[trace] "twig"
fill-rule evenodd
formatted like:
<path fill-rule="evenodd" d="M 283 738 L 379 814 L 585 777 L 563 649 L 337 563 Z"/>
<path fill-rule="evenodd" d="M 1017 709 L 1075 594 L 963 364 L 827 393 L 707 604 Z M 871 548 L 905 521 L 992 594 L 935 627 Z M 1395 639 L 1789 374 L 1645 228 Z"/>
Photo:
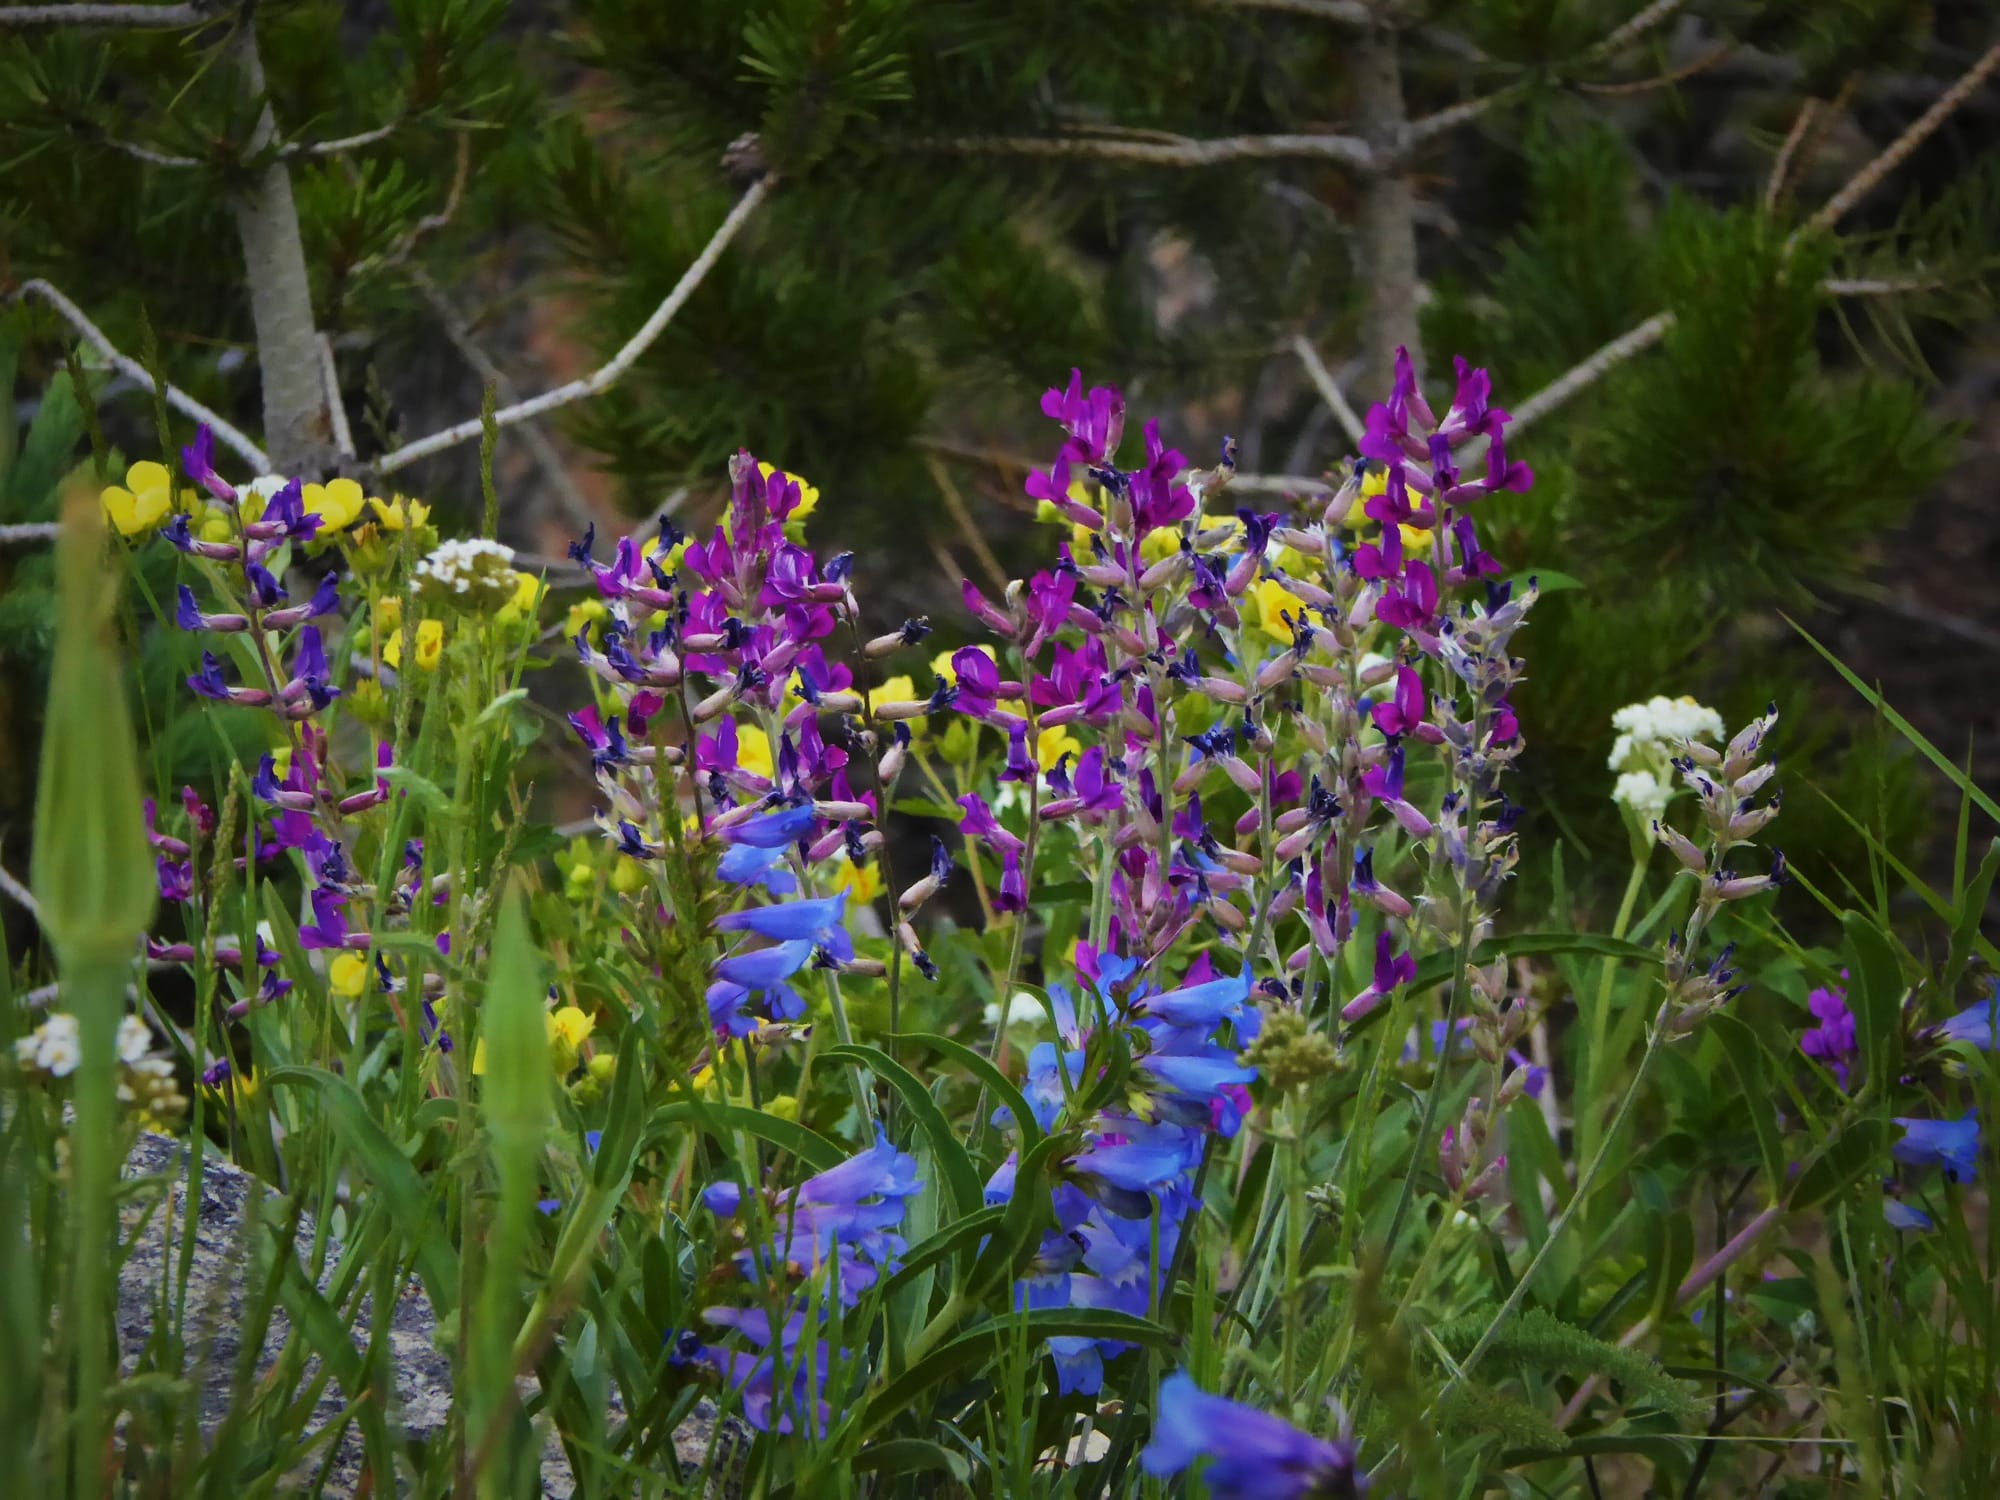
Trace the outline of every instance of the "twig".
<path fill-rule="evenodd" d="M 394 249 L 386 253 L 376 265 L 381 268 L 398 265 L 406 261 L 422 238 L 448 226 L 458 210 L 469 177 L 470 136 L 462 132 L 458 137 L 453 179 L 444 204 L 440 209 L 419 219 L 404 236 Z M 343 163 L 351 182 L 360 183 L 360 172 L 351 162 Z"/>
<path fill-rule="evenodd" d="M 2000 43 L 1995 43 L 1977 62 L 1896 140 L 1866 165 L 1809 220 L 1804 229 L 1821 230 L 1831 226 L 1905 160 L 2000 67 Z"/>
<path fill-rule="evenodd" d="M 1815 98 L 1807 97 L 1776 156 L 1766 187 L 1763 201 L 1767 210 L 1775 207 L 1779 201 L 1794 157 L 1807 135 L 1821 102 Z"/>
<path fill-rule="evenodd" d="M 931 474 L 960 533 L 978 560 L 989 581 L 995 589 L 1004 592 L 1010 583 L 1009 576 L 976 526 L 969 510 L 938 456 L 930 455 L 926 461 Z"/>
<path fill-rule="evenodd" d="M 167 404 L 211 428 L 216 439 L 238 454 L 258 475 L 270 470 L 270 461 L 265 452 L 225 419 L 194 398 L 170 384 L 158 383 L 142 365 L 121 353 L 89 318 L 65 295 L 48 282 L 37 278 L 24 282 L 13 296 L 34 295 L 55 310 L 97 353 L 122 374 L 149 391 L 158 390 Z"/>
<path fill-rule="evenodd" d="M 322 366 L 326 396 L 332 423 L 334 438 L 338 452 L 348 458 L 354 457 L 356 452 L 348 417 L 340 393 L 337 366 L 330 337 L 323 330 L 317 337 Z"/>
<path fill-rule="evenodd" d="M 1603 96 L 1627 96 L 1681 83 L 1721 63 L 1734 53 L 1738 45 L 1734 40 L 1726 40 L 1718 43 L 1706 52 L 1683 66 L 1655 77 L 1618 83 L 1578 83 L 1580 92 Z"/>
<path fill-rule="evenodd" d="M 1406 148 L 1425 142 L 1483 114 L 1497 105 L 1511 101 L 1525 92 L 1526 85 L 1514 84 L 1419 118 L 1409 123 L 1404 138 Z"/>
<path fill-rule="evenodd" d="M 1370 7 L 1361 0 L 1204 0 L 1210 7 L 1223 9 L 1261 10 L 1295 14 L 1327 20 L 1350 26 L 1368 26 L 1373 19 Z"/>
<path fill-rule="evenodd" d="M 4 866 L 0 866 L 0 894 L 4 894 L 20 905 L 32 916 L 39 920 L 40 910 L 38 901 L 27 886 L 6 870 Z"/>
<path fill-rule="evenodd" d="M 1230 480 L 1229 489 L 1231 493 L 1280 494 L 1325 496 L 1334 493 L 1334 487 L 1321 479 L 1291 474 L 1248 474 L 1239 472 Z"/>
<path fill-rule="evenodd" d="M 1821 281 L 1819 289 L 1831 296 L 1842 297 L 1868 297 L 1908 295 L 1942 288 L 1949 284 L 1946 277 L 1906 277 L 1891 279 L 1854 279 L 1828 278 Z"/>
<path fill-rule="evenodd" d="M 598 393 L 617 381 L 648 348 L 694 292 L 742 226 L 771 190 L 774 178 L 768 174 L 750 186 L 704 248 L 656 310 L 611 361 L 592 374 L 525 401 L 509 405 L 493 415 L 495 426 L 509 426 Z M 378 461 L 377 471 L 386 474 L 481 435 L 484 424 L 477 417 L 398 448 Z"/>
<path fill-rule="evenodd" d="M 355 135 L 321 142 L 291 142 L 277 146 L 274 154 L 279 160 L 336 155 L 378 142 L 393 133 L 403 122 L 397 120 Z M 197 168 L 209 164 L 206 158 L 164 153 L 134 142 L 107 136 L 97 137 L 97 143 L 148 164 L 164 168 L 184 169 Z"/>
<path fill-rule="evenodd" d="M 1598 60 L 1611 55 L 1673 16 L 1684 4 L 1686 0 L 1654 0 L 1635 15 L 1615 29 L 1585 54 L 1586 60 Z"/>
<path fill-rule="evenodd" d="M 412 265 L 406 269 L 412 283 L 433 312 L 449 340 L 482 381 L 492 386 L 498 398 L 514 405 L 520 399 L 516 386 L 478 344 L 470 326 L 423 266 Z M 576 485 L 540 423 L 528 421 L 521 426 L 521 437 L 568 519 L 579 529 L 590 526 L 598 518 Z"/>
<path fill-rule="evenodd" d="M 912 149 L 963 155 L 991 154 L 1051 157 L 1083 157 L 1174 167 L 1198 168 L 1242 160 L 1295 158 L 1337 160 L 1364 170 L 1376 167 L 1376 153 L 1365 140 L 1336 134 L 1280 134 L 1201 139 L 1183 137 L 1158 141 L 1089 135 L 1033 137 L 973 136 L 922 139 L 906 143 Z"/>
<path fill-rule="evenodd" d="M 1365 426 L 1348 402 L 1311 342 L 1301 333 L 1291 339 L 1290 346 L 1305 368 L 1308 375 L 1321 397 L 1340 422 L 1350 441 L 1358 444 L 1365 434 Z M 1231 482 L 1240 487 L 1242 475 Z"/>
<path fill-rule="evenodd" d="M 27 543 L 53 542 L 60 534 L 60 524 L 53 522 L 0 525 L 0 546 Z"/>
<path fill-rule="evenodd" d="M 1510 436 L 1536 419 L 1559 407 L 1580 391 L 1593 384 L 1621 364 L 1659 342 L 1673 326 L 1676 314 L 1664 312 L 1655 315 L 1620 337 L 1609 342 L 1586 359 L 1530 397 L 1513 410 Z"/>
<path fill-rule="evenodd" d="M 120 27 L 166 29 L 198 24 L 216 18 L 216 6 L 206 0 L 192 0 L 192 3 L 163 6 L 82 3 L 0 7 L 0 26 L 57 25 L 71 27 Z"/>

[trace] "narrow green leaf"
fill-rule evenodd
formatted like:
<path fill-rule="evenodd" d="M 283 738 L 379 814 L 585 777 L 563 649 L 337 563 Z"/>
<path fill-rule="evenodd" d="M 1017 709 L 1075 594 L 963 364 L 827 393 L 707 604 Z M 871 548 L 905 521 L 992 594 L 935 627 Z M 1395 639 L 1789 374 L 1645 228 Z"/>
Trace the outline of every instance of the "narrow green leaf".
<path fill-rule="evenodd" d="M 1880 712 L 1887 721 L 1942 772 L 1961 792 L 1990 817 L 2000 823 L 2000 804 L 1980 789 L 1967 773 L 1946 756 L 1837 657 L 1795 621 L 1786 616 L 1787 621 L 1823 659 L 1827 661 L 1855 691 Z"/>
<path fill-rule="evenodd" d="M 1736 1077 L 1758 1144 L 1774 1200 L 1783 1193 L 1786 1183 L 1784 1150 L 1772 1108 L 1774 1094 L 1766 1080 L 1764 1065 L 1765 1048 L 1761 1037 L 1740 1018 L 1725 1011 L 1718 1011 L 1709 1018 L 1710 1028 L 1719 1039 L 1725 1063 Z"/>
<path fill-rule="evenodd" d="M 1052 1165 L 1076 1145 L 1074 1137 L 1046 1137 L 1018 1161 L 1012 1194 L 1002 1224 L 979 1256 L 966 1280 L 964 1294 L 969 1301 L 984 1302 L 994 1291 L 1010 1286 L 1039 1243 L 1042 1232 L 1052 1218 L 1051 1200 L 1044 1181 Z"/>
<path fill-rule="evenodd" d="M 851 1467 L 857 1472 L 875 1472 L 891 1475 L 937 1470 L 949 1473 L 955 1482 L 962 1485 L 969 1482 L 972 1470 L 968 1459 L 936 1443 L 919 1439 L 894 1439 L 867 1446 L 853 1461 Z"/>
<path fill-rule="evenodd" d="M 944 1178 L 944 1186 L 952 1204 L 954 1220 L 976 1212 L 983 1206 L 983 1185 L 968 1153 L 955 1128 L 945 1116 L 922 1083 L 907 1069 L 881 1049 L 863 1044 L 846 1044 L 829 1047 L 822 1056 L 862 1065 L 887 1081 L 901 1097 L 930 1142 L 933 1155 Z"/>
<path fill-rule="evenodd" d="M 1880 1164 L 1888 1149 L 1889 1126 L 1880 1119 L 1859 1119 L 1835 1136 L 1823 1149 L 1803 1165 L 1786 1205 L 1792 1213 L 1808 1209 L 1830 1200 L 1857 1179 Z"/>
<path fill-rule="evenodd" d="M 957 1041 L 932 1033 L 900 1033 L 897 1041 L 930 1048 L 974 1075 L 1006 1106 L 1021 1130 L 1025 1147 L 1030 1149 L 1041 1140 L 1043 1133 L 1019 1088 L 986 1057 Z"/>
<path fill-rule="evenodd" d="M 1157 1322 L 1121 1313 L 1092 1309 L 1064 1308 L 995 1317 L 937 1348 L 912 1365 L 902 1376 L 885 1384 L 869 1402 L 860 1423 L 863 1435 L 875 1432 L 908 1410 L 919 1409 L 923 1397 L 951 1381 L 961 1381 L 979 1373 L 1007 1344 L 1017 1339 L 1032 1344 L 1054 1337 L 1082 1337 L 1120 1341 L 1165 1350 L 1175 1348 L 1178 1336 Z"/>
<path fill-rule="evenodd" d="M 727 1142 L 729 1133 L 740 1129 L 799 1159 L 816 1172 L 830 1170 L 848 1158 L 836 1144 L 806 1126 L 746 1107 L 684 1099 L 664 1104 L 653 1112 L 647 1124 L 647 1140 L 652 1140 L 669 1128 L 690 1122 L 717 1139 Z"/>
<path fill-rule="evenodd" d="M 322 1069 L 300 1066 L 281 1066 L 265 1070 L 262 1080 L 272 1085 L 300 1085 L 316 1092 L 334 1133 L 356 1160 L 374 1193 L 386 1202 L 394 1218 L 417 1241 L 416 1270 L 440 1319 L 448 1315 L 455 1305 L 458 1276 L 457 1261 L 440 1234 L 422 1229 L 434 1219 L 430 1201 L 416 1168 L 372 1117 L 358 1092 L 344 1079 Z"/>
<path fill-rule="evenodd" d="M 1899 1074 L 1902 1040 L 1902 1008 L 1906 990 L 1901 968 L 1891 941 L 1870 917 L 1850 910 L 1841 917 L 1845 935 L 1850 1006 L 1855 1018 L 1857 1038 L 1867 1069 L 1867 1080 L 1879 1090 L 1887 1088 Z"/>
<path fill-rule="evenodd" d="M 1008 1212 L 1008 1207 L 996 1206 L 982 1209 L 958 1220 L 927 1238 L 900 1257 L 898 1269 L 886 1284 L 885 1290 L 890 1295 L 913 1282 L 924 1272 L 963 1249 L 977 1245 L 980 1240 L 1002 1228 Z"/>

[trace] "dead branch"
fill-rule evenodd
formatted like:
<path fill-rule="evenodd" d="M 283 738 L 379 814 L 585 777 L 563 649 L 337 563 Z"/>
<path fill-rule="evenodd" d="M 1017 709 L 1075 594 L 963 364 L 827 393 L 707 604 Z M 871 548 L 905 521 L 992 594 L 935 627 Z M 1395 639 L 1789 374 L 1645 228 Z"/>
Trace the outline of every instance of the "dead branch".
<path fill-rule="evenodd" d="M 272 465 L 263 450 L 225 419 L 188 394 L 169 384 L 157 383 L 144 366 L 120 352 L 98 328 L 67 296 L 45 280 L 31 279 L 21 284 L 14 297 L 34 296 L 56 311 L 108 364 L 149 391 L 157 390 L 168 405 L 210 427 L 216 439 L 244 459 L 258 475 L 268 471 Z"/>
<path fill-rule="evenodd" d="M 1361 0 L 1204 0 L 1211 7 L 1221 9 L 1260 10 L 1294 14 L 1326 20 L 1349 26 L 1367 26 L 1373 21 L 1370 7 Z"/>
<path fill-rule="evenodd" d="M 495 425 L 512 425 L 594 395 L 616 382 L 656 339 L 704 279 L 746 221 L 771 190 L 774 178 L 764 175 L 746 191 L 701 252 L 643 326 L 609 362 L 591 375 L 494 413 Z M 384 456 L 375 466 L 382 475 L 481 435 L 483 420 L 474 418 L 403 446 Z"/>
<path fill-rule="evenodd" d="M 2000 65 L 2000 43 L 1996 43 L 1963 76 L 1893 142 L 1866 165 L 1809 220 L 1805 229 L 1820 230 L 1830 227 L 1902 163 L 1984 84 Z"/>
<path fill-rule="evenodd" d="M 1365 434 L 1365 427 L 1314 347 L 1302 333 L 1291 338 L 1290 346 L 1301 362 L 1319 394 L 1341 425 L 1351 442 L 1358 444 Z M 1243 488 L 1243 476 L 1239 475 L 1232 481 L 1232 487 Z"/>
<path fill-rule="evenodd" d="M 117 27 L 140 29 L 170 29 L 199 24 L 217 18 L 218 7 L 209 0 L 193 0 L 189 3 L 162 6 L 82 3 L 0 7 L 0 27 L 14 26 Z"/>
<path fill-rule="evenodd" d="M 1207 167 L 1241 160 L 1318 159 L 1339 161 L 1365 171 L 1376 166 L 1376 153 L 1365 140 L 1336 134 L 1289 134 L 1198 139 L 1140 140 L 1095 134 L 1039 137 L 970 136 L 928 139 L 908 143 L 910 148 L 959 155 L 979 154 L 1086 158 L 1182 168 Z"/>

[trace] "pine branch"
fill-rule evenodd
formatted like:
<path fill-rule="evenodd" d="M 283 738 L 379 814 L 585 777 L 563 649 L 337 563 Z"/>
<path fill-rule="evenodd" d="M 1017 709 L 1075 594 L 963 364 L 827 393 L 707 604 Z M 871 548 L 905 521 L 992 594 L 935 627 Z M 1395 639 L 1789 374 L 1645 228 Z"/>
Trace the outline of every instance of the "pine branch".
<path fill-rule="evenodd" d="M 1303 365 L 1315 388 L 1339 422 L 1351 442 L 1358 444 L 1365 434 L 1365 427 L 1312 344 L 1302 333 L 1291 338 L 1290 346 Z M 1232 482 L 1232 487 L 1243 488 L 1244 476 L 1238 475 Z"/>
<path fill-rule="evenodd" d="M 1804 102 L 1776 156 L 1766 185 L 1763 202 L 1767 210 L 1774 208 L 1779 201 L 1795 155 L 1806 139 L 1821 101 L 1809 96 Z"/>
<path fill-rule="evenodd" d="M 1679 84 L 1722 63 L 1736 52 L 1739 43 L 1725 39 L 1691 61 L 1677 68 L 1653 77 L 1620 83 L 1578 83 L 1580 92 L 1603 96 L 1628 96 Z"/>
<path fill-rule="evenodd" d="M 1086 158 L 1183 168 L 1207 167 L 1241 160 L 1320 159 L 1340 161 L 1365 171 L 1377 167 L 1377 154 L 1365 140 L 1336 134 L 1284 134 L 1198 139 L 1184 137 L 1138 140 L 1120 136 L 1080 135 L 1037 137 L 975 136 L 924 139 L 907 143 L 907 148 L 959 155 L 1007 155 Z"/>
<path fill-rule="evenodd" d="M 45 25 L 73 27 L 119 27 L 143 29 L 169 29 L 200 24 L 215 18 L 220 8 L 213 0 L 192 0 L 188 3 L 160 6 L 132 4 L 98 4 L 82 3 L 0 7 L 0 27 Z"/>
<path fill-rule="evenodd" d="M 768 194 L 775 179 L 768 175 L 761 177 L 744 194 L 698 256 L 646 322 L 606 365 L 588 376 L 494 413 L 495 426 L 513 425 L 599 393 L 617 381 L 639 359 L 694 292 L 741 228 Z M 388 474 L 423 458 L 481 436 L 485 425 L 476 417 L 403 446 L 384 456 L 375 466 L 378 473 Z"/>
<path fill-rule="evenodd" d="M 112 367 L 147 390 L 159 392 L 167 404 L 211 428 L 216 439 L 243 458 L 258 474 L 266 473 L 272 466 L 264 451 L 230 423 L 190 395 L 169 384 L 157 383 L 143 365 L 120 352 L 91 320 L 68 297 L 46 281 L 31 278 L 20 286 L 13 297 L 34 296 L 53 309 Z"/>
<path fill-rule="evenodd" d="M 2000 42 L 1996 42 L 1976 63 L 1888 147 L 1867 164 L 1810 219 L 1804 229 L 1822 230 L 1831 226 L 1905 160 L 1985 83 L 2000 65 Z"/>

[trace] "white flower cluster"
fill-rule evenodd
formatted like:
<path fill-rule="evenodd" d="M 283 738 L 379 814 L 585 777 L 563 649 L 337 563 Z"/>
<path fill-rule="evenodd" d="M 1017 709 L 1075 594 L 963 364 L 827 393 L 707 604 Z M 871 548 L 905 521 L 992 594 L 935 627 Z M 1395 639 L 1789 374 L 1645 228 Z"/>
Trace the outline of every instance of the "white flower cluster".
<path fill-rule="evenodd" d="M 419 563 L 416 571 L 419 578 L 447 591 L 466 594 L 483 585 L 509 574 L 515 555 L 512 549 L 490 539 L 468 538 L 444 541 Z"/>
<path fill-rule="evenodd" d="M 144 1021 L 130 1014 L 121 1020 L 115 1042 L 120 1071 L 117 1096 L 122 1104 L 133 1106 L 158 1119 L 176 1115 L 186 1103 L 177 1088 L 170 1059 L 150 1053 L 152 1036 Z M 80 1027 L 74 1014 L 53 1012 L 34 1031 L 15 1042 L 16 1061 L 29 1072 L 59 1079 L 73 1075 L 82 1061 Z"/>
<path fill-rule="evenodd" d="M 1006 1020 L 1007 1028 L 1031 1028 L 1047 1024 L 1048 1014 L 1039 1000 L 1028 992 L 1017 992 L 1010 1000 Z M 999 1024 L 1000 1010 L 997 1002 L 989 1002 L 984 1009 L 984 1018 L 988 1026 Z"/>
<path fill-rule="evenodd" d="M 1618 775 L 1612 794 L 1614 802 L 1634 813 L 1644 823 L 1660 817 L 1675 789 L 1671 762 L 1686 740 L 1721 740 L 1725 730 L 1719 715 L 1687 695 L 1673 699 L 1658 695 L 1646 702 L 1627 705 L 1613 714 L 1613 727 L 1618 733 L 1607 764 Z"/>

